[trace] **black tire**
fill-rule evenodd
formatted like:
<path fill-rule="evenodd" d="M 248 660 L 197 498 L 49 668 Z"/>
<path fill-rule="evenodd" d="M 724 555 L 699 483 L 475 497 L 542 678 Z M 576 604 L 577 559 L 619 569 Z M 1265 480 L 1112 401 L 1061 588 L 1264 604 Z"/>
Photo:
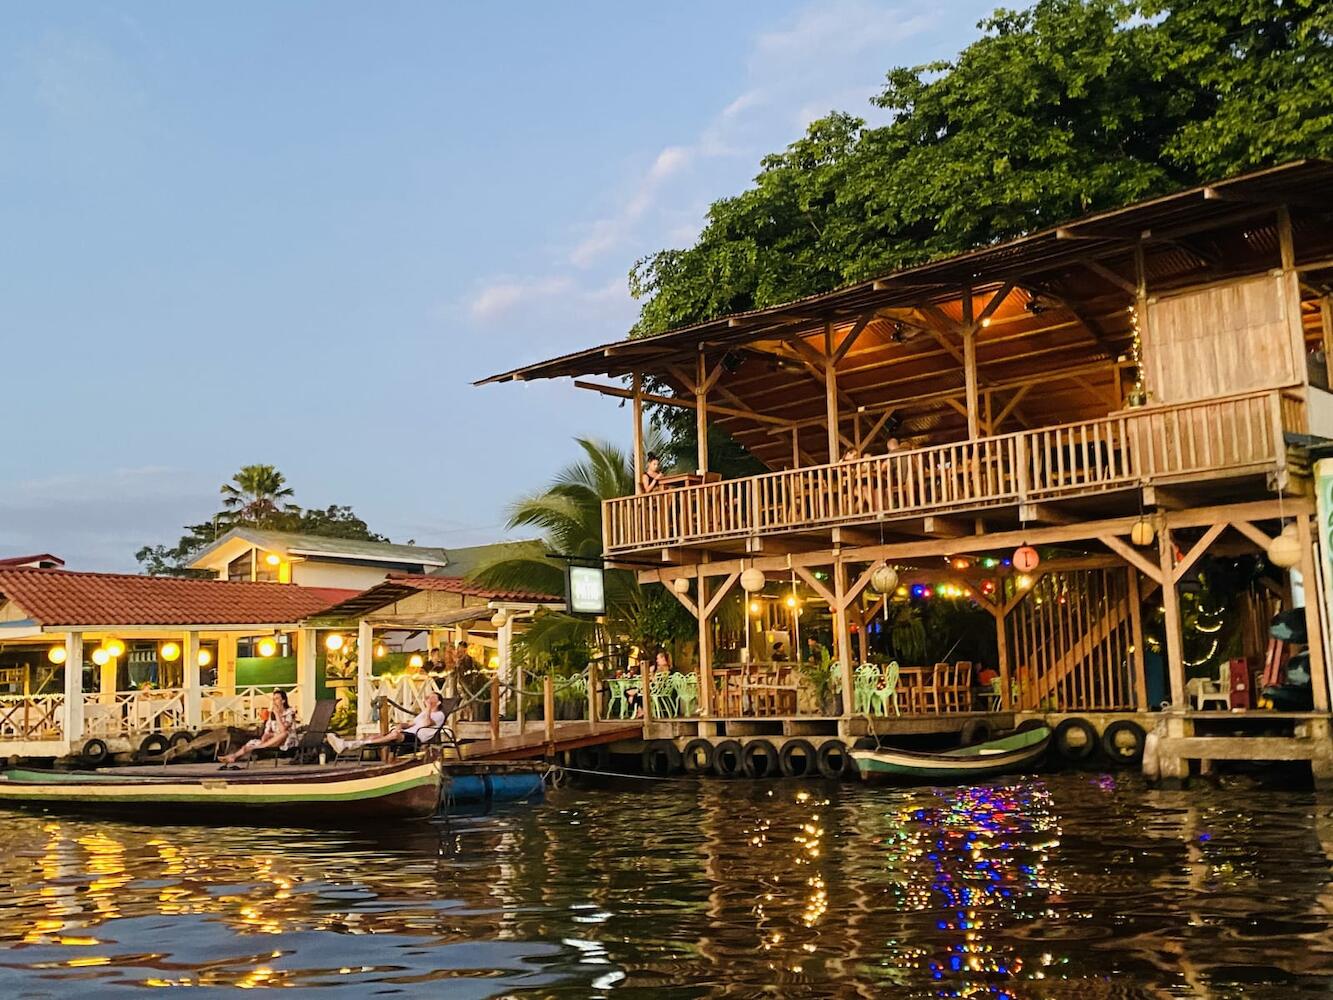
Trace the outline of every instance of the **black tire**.
<path fill-rule="evenodd" d="M 879 749 L 879 741 L 873 737 L 867 736 L 856 739 L 852 745 L 852 749 L 874 751 Z"/>
<path fill-rule="evenodd" d="M 966 721 L 960 730 L 959 741 L 960 747 L 969 747 L 986 742 L 993 738 L 994 728 L 988 719 L 982 718 L 974 718 Z"/>
<path fill-rule="evenodd" d="M 91 766 L 96 766 L 106 761 L 109 755 L 109 749 L 106 743 L 101 739 L 93 738 L 85 742 L 81 751 L 82 760 Z"/>
<path fill-rule="evenodd" d="M 191 742 L 194 738 L 194 734 L 188 731 L 183 730 L 172 733 L 168 740 L 168 744 L 170 748 L 174 748 L 183 747 Z"/>
<path fill-rule="evenodd" d="M 578 747 L 573 752 L 574 767 L 578 770 L 602 772 L 609 772 L 611 760 L 610 749 L 605 745 Z"/>
<path fill-rule="evenodd" d="M 1014 731 L 1020 733 L 1031 731 L 1040 728 L 1049 728 L 1048 722 L 1043 719 L 1030 718 L 1023 721 Z"/>
<path fill-rule="evenodd" d="M 1146 741 L 1146 730 L 1133 720 L 1123 719 L 1110 723 L 1103 731 L 1100 742 L 1103 753 L 1114 765 L 1126 767 L 1138 765 L 1142 762 Z"/>
<path fill-rule="evenodd" d="M 701 738 L 695 738 L 686 743 L 682 752 L 682 763 L 685 773 L 691 775 L 707 774 L 713 771 L 715 757 L 713 744 L 709 740 Z"/>
<path fill-rule="evenodd" d="M 797 738 L 786 741 L 781 747 L 778 757 L 779 770 L 784 777 L 795 778 L 811 777 L 817 773 L 816 750 L 808 740 Z"/>
<path fill-rule="evenodd" d="M 643 774 L 656 777 L 668 777 L 678 772 L 681 767 L 681 753 L 672 741 L 666 740 L 653 740 L 646 744 L 641 753 L 641 766 Z"/>
<path fill-rule="evenodd" d="M 845 745 L 842 741 L 834 739 L 821 744 L 816 755 L 816 764 L 819 774 L 823 777 L 829 779 L 839 779 L 853 769 L 854 765 Z"/>
<path fill-rule="evenodd" d="M 1074 716 L 1063 720 L 1054 728 L 1053 741 L 1057 754 L 1067 762 L 1076 764 L 1085 762 L 1093 756 L 1099 745 L 1096 730 L 1090 723 L 1083 719 Z"/>
<path fill-rule="evenodd" d="M 781 773 L 777 749 L 772 742 L 766 739 L 755 739 L 746 743 L 742 751 L 742 769 L 745 776 L 752 779 L 777 777 Z"/>
<path fill-rule="evenodd" d="M 167 737 L 160 733 L 151 733 L 143 738 L 137 751 L 144 756 L 159 756 L 166 752 L 170 745 Z"/>
<path fill-rule="evenodd" d="M 717 743 L 713 748 L 713 770 L 716 775 L 727 778 L 735 777 L 741 773 L 743 765 L 743 748 L 737 740 L 729 739 Z"/>

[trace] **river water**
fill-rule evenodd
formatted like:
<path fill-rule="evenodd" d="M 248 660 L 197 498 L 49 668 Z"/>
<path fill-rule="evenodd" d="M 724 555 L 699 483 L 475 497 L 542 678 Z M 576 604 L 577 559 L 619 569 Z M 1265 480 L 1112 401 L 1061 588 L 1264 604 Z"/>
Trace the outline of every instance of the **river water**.
<path fill-rule="evenodd" d="M 1149 790 L 1134 776 L 1067 774 L 977 787 L 902 789 L 802 782 L 634 782 L 615 789 L 558 789 L 545 804 L 367 833 L 144 825 L 0 812 L 0 997 L 97 997 L 178 985 L 204 997 L 237 986 L 305 987 L 304 995 L 452 997 L 1321 997 L 1333 994 L 1333 798 L 1305 792 L 1260 790 L 1235 777 L 1222 786 L 1178 792 Z"/>

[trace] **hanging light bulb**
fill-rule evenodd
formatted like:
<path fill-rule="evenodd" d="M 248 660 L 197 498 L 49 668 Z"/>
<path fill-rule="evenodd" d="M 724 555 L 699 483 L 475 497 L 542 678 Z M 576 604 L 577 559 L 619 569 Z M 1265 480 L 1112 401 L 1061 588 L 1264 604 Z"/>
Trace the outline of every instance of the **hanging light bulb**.
<path fill-rule="evenodd" d="M 212 661 L 212 654 L 208 649 L 202 648 L 198 651 L 197 662 L 200 667 L 206 667 L 210 665 Z"/>
<path fill-rule="evenodd" d="M 277 642 L 271 637 L 263 637 L 257 644 L 256 648 L 259 656 L 266 658 L 274 656 L 277 651 Z"/>
<path fill-rule="evenodd" d="M 174 662 L 181 656 L 181 648 L 177 642 L 168 641 L 162 644 L 159 651 L 159 655 L 162 660 L 169 663 Z"/>
<path fill-rule="evenodd" d="M 110 662 L 111 656 L 107 649 L 103 647 L 99 647 L 92 652 L 91 657 L 95 665 L 103 666 Z"/>
<path fill-rule="evenodd" d="M 345 639 L 341 634 L 333 633 L 326 637 L 325 644 L 328 651 L 335 652 L 340 650 L 344 647 Z"/>
<path fill-rule="evenodd" d="M 65 663 L 67 658 L 67 653 L 66 648 L 62 645 L 56 645 L 49 648 L 47 656 L 50 662 L 57 665 Z"/>

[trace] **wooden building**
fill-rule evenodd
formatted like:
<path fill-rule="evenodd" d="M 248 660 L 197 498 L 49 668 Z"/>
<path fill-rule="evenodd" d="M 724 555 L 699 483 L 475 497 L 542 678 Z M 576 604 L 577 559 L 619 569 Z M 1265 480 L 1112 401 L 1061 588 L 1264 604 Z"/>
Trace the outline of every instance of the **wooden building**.
<path fill-rule="evenodd" d="M 1178 587 L 1206 552 L 1265 551 L 1285 528 L 1300 541 L 1294 576 L 1304 586 L 1315 710 L 1327 713 L 1329 701 L 1314 512 L 1300 446 L 1333 435 L 1333 396 L 1328 392 L 1333 274 L 1333 163 L 1304 161 L 1263 170 L 1110 211 L 814 296 L 638 339 L 616 341 L 493 376 L 478 384 L 557 378 L 632 404 L 636 466 L 642 468 L 644 406 L 692 409 L 699 430 L 697 468 L 657 491 L 611 500 L 604 507 L 604 553 L 671 591 L 698 617 L 702 716 L 717 715 L 709 616 L 749 568 L 775 584 L 793 580 L 832 609 L 843 691 L 852 690 L 855 618 L 876 568 L 893 566 L 902 578 L 941 567 L 944 557 L 986 559 L 962 574 L 995 620 L 1001 709 L 1044 706 L 1066 711 L 1148 711 L 1142 610 L 1161 601 L 1170 702 L 1186 702 Z M 706 428 L 715 423 L 770 470 L 744 479 L 711 475 Z M 1024 576 L 1002 561 L 1024 545 L 1053 554 Z M 1044 580 L 1067 589 L 1077 600 L 1040 603 Z"/>

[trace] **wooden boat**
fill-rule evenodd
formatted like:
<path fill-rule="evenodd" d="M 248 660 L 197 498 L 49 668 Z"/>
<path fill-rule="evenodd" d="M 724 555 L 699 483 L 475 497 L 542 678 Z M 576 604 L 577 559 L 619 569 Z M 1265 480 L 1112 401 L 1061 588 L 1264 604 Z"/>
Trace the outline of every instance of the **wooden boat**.
<path fill-rule="evenodd" d="M 60 771 L 14 768 L 0 774 L 0 804 L 82 813 L 114 813 L 156 823 L 220 820 L 237 825 L 271 824 L 309 826 L 336 825 L 429 817 L 438 811 L 443 773 L 439 763 L 411 759 L 390 764 L 349 767 L 257 764 L 246 770 L 220 771 L 215 764 L 119 768 L 100 771 Z"/>
<path fill-rule="evenodd" d="M 889 748 L 874 750 L 852 750 L 850 754 L 863 780 L 894 777 L 910 779 L 949 779 L 963 781 L 1018 771 L 1035 764 L 1047 750 L 1052 734 L 1049 728 L 1043 726 L 1008 735 L 973 746 L 937 753 L 925 753 Z"/>

